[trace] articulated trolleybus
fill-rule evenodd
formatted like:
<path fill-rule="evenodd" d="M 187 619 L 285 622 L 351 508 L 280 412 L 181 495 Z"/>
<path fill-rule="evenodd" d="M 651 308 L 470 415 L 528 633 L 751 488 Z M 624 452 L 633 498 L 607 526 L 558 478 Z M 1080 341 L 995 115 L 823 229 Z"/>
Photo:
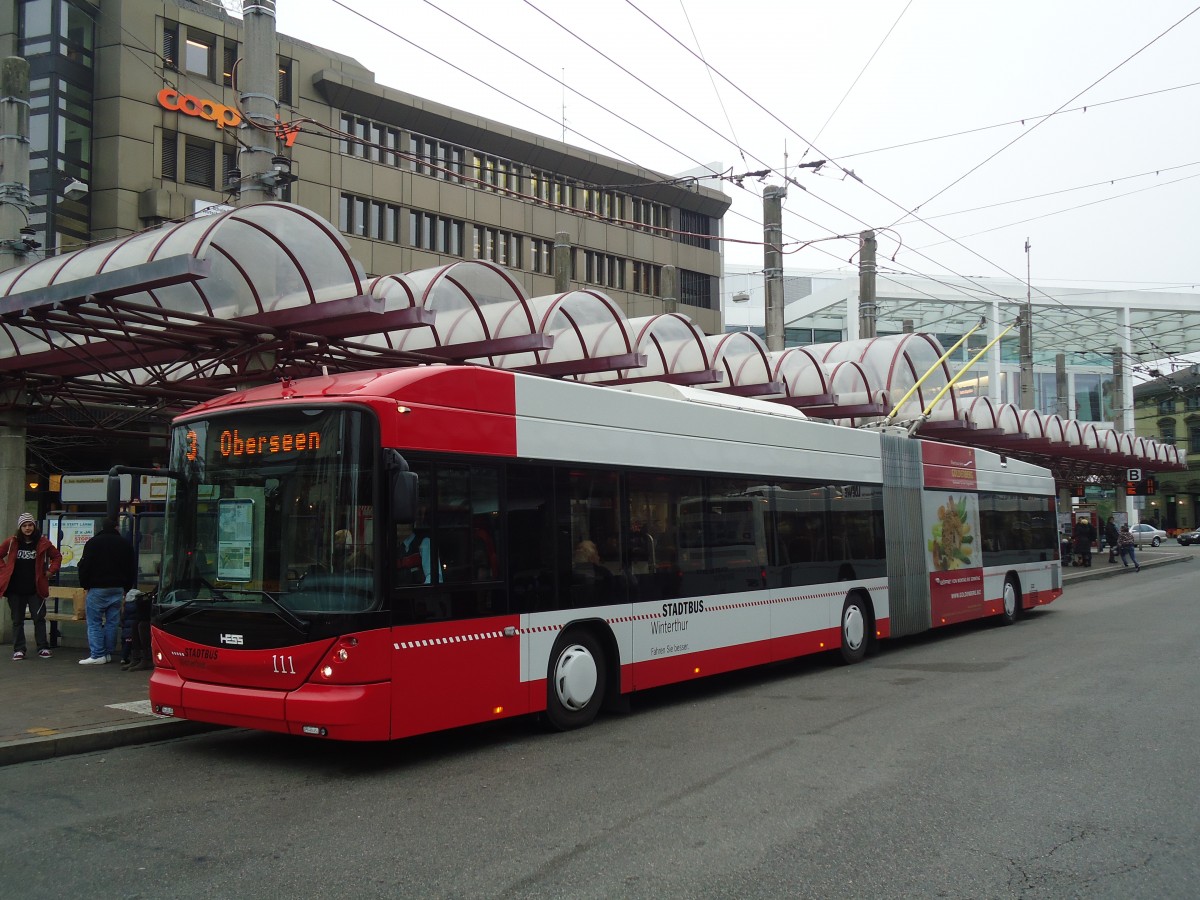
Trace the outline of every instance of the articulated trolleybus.
<path fill-rule="evenodd" d="M 560 729 L 580 726 L 637 690 L 827 650 L 855 663 L 882 639 L 992 615 L 1007 623 L 1061 594 L 1053 478 L 1047 470 L 977 450 L 811 421 L 783 407 L 661 384 L 603 388 L 478 367 L 432 366 L 321 377 L 256 388 L 204 403 L 174 423 L 161 575 L 152 630 L 156 663 L 149 694 L 156 713 L 202 721 L 342 740 L 385 740 L 535 712 Z"/>

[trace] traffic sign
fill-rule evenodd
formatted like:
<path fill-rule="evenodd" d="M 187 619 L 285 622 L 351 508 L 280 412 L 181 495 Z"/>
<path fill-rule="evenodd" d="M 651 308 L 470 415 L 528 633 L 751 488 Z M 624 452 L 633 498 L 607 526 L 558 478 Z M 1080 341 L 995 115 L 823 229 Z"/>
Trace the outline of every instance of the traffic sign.
<path fill-rule="evenodd" d="M 1132 482 L 1137 482 L 1141 481 L 1143 476 L 1141 468 L 1127 468 L 1127 476 L 1126 480 Z"/>

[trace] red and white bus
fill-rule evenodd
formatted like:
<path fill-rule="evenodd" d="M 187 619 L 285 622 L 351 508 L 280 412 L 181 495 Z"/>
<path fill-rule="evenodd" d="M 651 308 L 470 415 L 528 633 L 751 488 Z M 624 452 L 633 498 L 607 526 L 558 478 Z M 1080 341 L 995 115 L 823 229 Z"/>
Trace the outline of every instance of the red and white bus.
<path fill-rule="evenodd" d="M 156 712 L 208 722 L 347 740 L 386 740 L 517 715 L 541 713 L 557 728 L 579 727 L 630 692 L 811 653 L 837 650 L 848 663 L 861 659 L 879 640 L 989 615 L 1007 622 L 1061 594 L 1054 483 L 1047 470 L 982 451 L 811 421 L 786 408 L 660 384 L 618 390 L 479 367 L 431 366 L 321 377 L 251 389 L 202 404 L 174 424 L 150 694 Z"/>

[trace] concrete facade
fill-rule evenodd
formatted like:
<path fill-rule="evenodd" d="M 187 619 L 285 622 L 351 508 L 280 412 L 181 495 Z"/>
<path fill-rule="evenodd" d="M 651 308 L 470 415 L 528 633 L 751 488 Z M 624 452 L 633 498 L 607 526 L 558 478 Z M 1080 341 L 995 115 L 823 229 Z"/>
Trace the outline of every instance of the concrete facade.
<path fill-rule="evenodd" d="M 531 297 L 554 293 L 551 253 L 556 232 L 568 233 L 572 248 L 572 286 L 602 289 L 632 316 L 662 312 L 661 268 L 674 265 L 679 270 L 680 308 L 709 333 L 720 331 L 721 242 L 688 235 L 718 236 L 729 199 L 719 190 L 676 179 L 378 84 L 371 73 L 354 59 L 278 35 L 280 121 L 300 126 L 290 147 L 285 138 L 275 142 L 298 181 L 277 193 L 329 220 L 345 234 L 351 253 L 370 275 L 412 271 L 466 258 L 486 258 L 507 267 Z M 59 250 L 123 235 L 233 201 L 228 179 L 238 164 L 238 91 L 232 85 L 244 45 L 243 24 L 214 5 L 133 0 L 100 4 L 35 0 L 0 21 L 0 28 L 24 15 L 24 42 L 7 39 L 32 61 L 32 222 L 42 243 Z M 66 176 L 87 182 L 91 192 L 80 202 L 57 195 Z"/>

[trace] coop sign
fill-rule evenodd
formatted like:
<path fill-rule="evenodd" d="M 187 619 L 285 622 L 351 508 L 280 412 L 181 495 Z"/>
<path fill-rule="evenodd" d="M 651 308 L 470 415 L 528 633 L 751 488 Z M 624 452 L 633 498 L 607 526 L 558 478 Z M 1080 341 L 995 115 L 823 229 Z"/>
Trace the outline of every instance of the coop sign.
<path fill-rule="evenodd" d="M 179 112 L 213 122 L 219 128 L 236 127 L 242 122 L 242 116 L 237 110 L 214 101 L 183 94 L 172 88 L 165 88 L 157 94 L 158 103 L 165 109 Z"/>

